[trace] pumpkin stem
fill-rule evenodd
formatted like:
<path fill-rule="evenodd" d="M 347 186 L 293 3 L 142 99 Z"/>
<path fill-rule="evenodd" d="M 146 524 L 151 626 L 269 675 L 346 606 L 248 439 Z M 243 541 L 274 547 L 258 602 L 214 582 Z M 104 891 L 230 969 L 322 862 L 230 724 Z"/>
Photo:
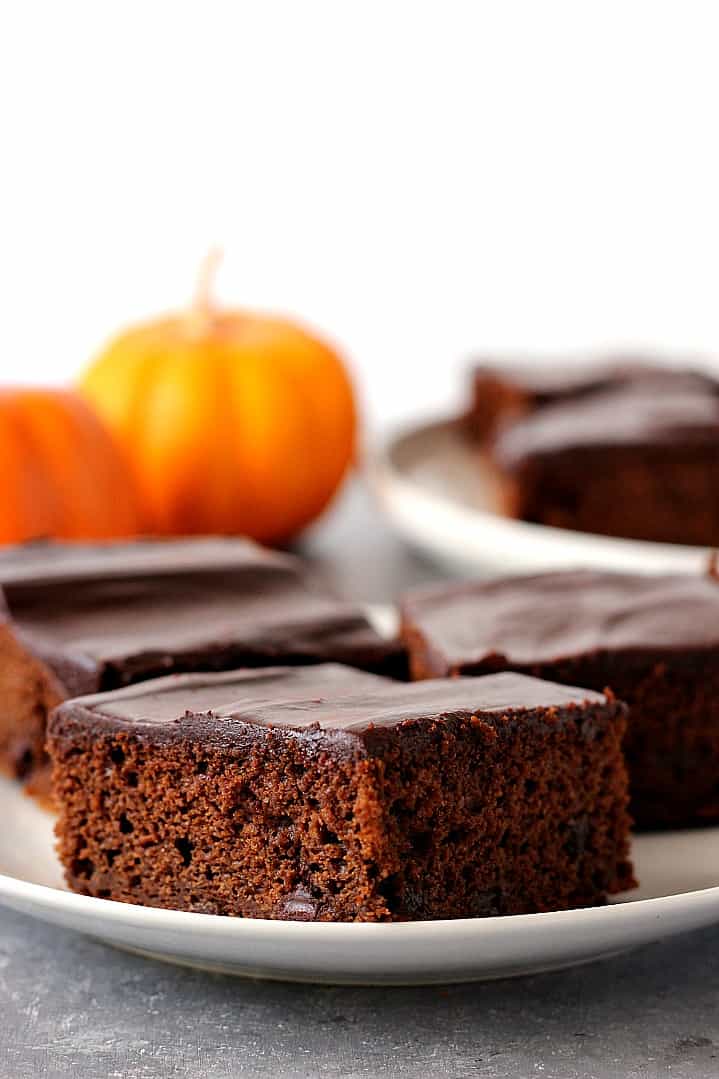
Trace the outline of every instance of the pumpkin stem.
<path fill-rule="evenodd" d="M 222 250 L 218 248 L 212 248 L 202 261 L 197 280 L 194 296 L 188 312 L 188 327 L 193 335 L 199 335 L 206 331 L 213 320 L 215 307 L 212 297 L 213 284 L 218 268 L 223 256 Z"/>

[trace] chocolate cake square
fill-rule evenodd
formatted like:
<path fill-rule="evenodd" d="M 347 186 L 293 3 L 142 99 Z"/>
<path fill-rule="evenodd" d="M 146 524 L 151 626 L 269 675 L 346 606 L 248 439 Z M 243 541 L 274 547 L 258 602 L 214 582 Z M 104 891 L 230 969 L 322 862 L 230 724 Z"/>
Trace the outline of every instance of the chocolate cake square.
<path fill-rule="evenodd" d="M 64 703 L 50 717 L 48 745 L 53 760 L 60 854 L 70 887 L 86 895 L 187 911 L 283 919 L 370 921 L 452 918 L 562 909 L 604 902 L 608 894 L 632 885 L 628 853 L 627 779 L 621 751 L 626 706 L 609 697 L 512 674 L 400 684 L 334 665 L 213 675 L 181 675 Z"/>
<path fill-rule="evenodd" d="M 526 521 L 604 535 L 672 543 L 711 545 L 719 543 L 719 397 L 705 390 L 677 388 L 668 383 L 653 383 L 588 395 L 578 400 L 547 406 L 502 430 L 494 443 L 491 456 L 503 475 L 505 513 Z"/>
<path fill-rule="evenodd" d="M 363 610 L 338 598 L 312 580 L 302 564 L 291 556 L 269 551 L 245 540 L 204 539 L 97 545 L 32 544 L 0 554 L 0 660 L 0 768 L 13 775 L 32 778 L 33 787 L 43 794 L 46 786 L 45 726 L 48 709 L 66 697 L 107 690 L 171 672 L 233 669 L 239 667 L 336 661 L 378 672 L 401 675 L 406 662 L 397 642 L 385 641 L 373 630 Z"/>
<path fill-rule="evenodd" d="M 607 687 L 629 705 L 628 729 L 624 745 L 630 775 L 632 815 L 642 827 L 678 826 L 719 821 L 719 585 L 711 576 L 652 576 L 584 571 L 573 571 L 426 588 L 407 595 L 402 602 L 402 635 L 409 650 L 412 676 L 417 679 L 483 674 L 507 669 L 600 691 Z"/>

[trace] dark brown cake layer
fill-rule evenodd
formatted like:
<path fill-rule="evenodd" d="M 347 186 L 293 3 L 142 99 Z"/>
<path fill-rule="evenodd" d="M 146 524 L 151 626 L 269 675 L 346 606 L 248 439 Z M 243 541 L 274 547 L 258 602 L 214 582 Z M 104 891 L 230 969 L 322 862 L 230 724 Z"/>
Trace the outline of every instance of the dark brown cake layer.
<path fill-rule="evenodd" d="M 611 892 L 630 886 L 626 776 L 621 751 L 626 709 L 613 699 L 512 674 L 400 686 L 352 671 L 351 679 L 364 679 L 361 690 L 349 684 L 346 669 L 321 666 L 303 669 L 182 676 L 69 702 L 55 711 L 48 730 L 59 819 L 59 849 L 70 886 L 84 894 L 177 909 L 260 917 L 374 921 L 519 913 L 599 903 Z"/>
<path fill-rule="evenodd" d="M 715 481 L 719 464 L 719 396 L 705 391 L 672 388 L 665 382 L 588 395 L 578 400 L 545 407 L 501 431 L 493 447 L 494 460 L 505 476 L 505 511 L 527 521 L 607 535 L 647 540 L 705 545 L 719 544 L 719 487 Z"/>
<path fill-rule="evenodd" d="M 719 391 L 719 384 L 710 374 L 684 368 L 668 367 L 644 357 L 616 357 L 551 361 L 526 359 L 483 360 L 476 363 L 471 373 L 472 399 L 467 419 L 470 431 L 483 442 L 489 442 L 502 426 L 545 406 L 578 399 L 594 393 L 636 384 L 667 383 L 677 390 Z"/>
<path fill-rule="evenodd" d="M 682 825 L 719 819 L 719 586 L 712 578 L 686 575 L 665 577 L 573 571 L 430 588 L 406 596 L 402 604 L 402 634 L 410 652 L 412 676 L 419 679 L 456 675 L 473 675 L 508 669 L 598 690 L 608 686 L 631 707 L 625 745 L 632 790 L 632 813 L 642 826 Z"/>
<path fill-rule="evenodd" d="M 0 676 L 0 766 L 14 774 L 27 775 L 44 766 L 45 688 L 38 687 L 52 681 L 56 698 L 110 689 L 170 672 L 225 669 L 281 663 L 299 664 L 334 661 L 401 677 L 406 662 L 398 643 L 385 641 L 371 627 L 363 610 L 318 587 L 295 557 L 265 550 L 245 540 L 189 540 L 96 546 L 33 544 L 0 555 L 0 583 L 6 599 L 5 634 L 13 641 L 3 649 Z M 18 680 L 18 664 L 44 672 L 28 685 L 28 696 L 21 709 L 11 702 L 5 688 Z"/>

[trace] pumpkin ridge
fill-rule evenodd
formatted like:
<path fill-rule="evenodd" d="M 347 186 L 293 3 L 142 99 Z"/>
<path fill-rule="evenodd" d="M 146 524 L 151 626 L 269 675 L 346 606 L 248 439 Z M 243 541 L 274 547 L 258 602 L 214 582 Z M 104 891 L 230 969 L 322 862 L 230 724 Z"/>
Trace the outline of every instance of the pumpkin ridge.
<path fill-rule="evenodd" d="M 47 467 L 37 435 L 27 416 L 27 410 L 35 404 L 42 409 L 42 402 L 40 398 L 33 400 L 34 395 L 31 391 L 22 391 L 14 398 L 9 401 L 10 414 L 16 437 L 20 446 L 21 453 L 25 458 L 25 468 L 32 473 L 32 481 L 24 484 L 33 511 L 29 514 L 31 521 L 35 516 L 35 506 L 44 507 L 44 526 L 31 526 L 29 534 L 25 538 L 29 539 L 38 537 L 37 528 L 42 527 L 47 536 L 55 535 L 64 536 L 67 528 L 67 507 L 63 506 L 61 496 L 62 488 L 52 482 L 52 477 Z"/>

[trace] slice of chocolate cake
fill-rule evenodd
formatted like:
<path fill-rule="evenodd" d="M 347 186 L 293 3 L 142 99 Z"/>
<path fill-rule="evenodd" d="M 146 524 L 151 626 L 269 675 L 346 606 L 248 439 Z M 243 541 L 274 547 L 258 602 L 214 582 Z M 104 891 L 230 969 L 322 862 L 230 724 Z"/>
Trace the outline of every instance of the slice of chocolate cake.
<path fill-rule="evenodd" d="M 663 366 L 648 358 L 615 356 L 602 358 L 549 361 L 545 359 L 488 359 L 477 362 L 471 373 L 471 403 L 467 418 L 468 430 L 481 441 L 488 444 L 506 422 L 528 415 L 545 406 L 581 398 L 593 393 L 637 384 L 666 383 L 677 389 L 719 392 L 719 384 L 710 374 L 682 367 Z"/>
<path fill-rule="evenodd" d="M 59 850 L 70 887 L 87 895 L 190 911 L 269 918 L 365 921 L 449 918 L 550 910 L 602 903 L 608 894 L 632 885 L 628 853 L 627 781 L 621 749 L 626 707 L 609 697 L 512 674 L 401 685 L 335 666 L 216 675 L 182 675 L 64 703 L 51 716 L 48 739 L 59 818 Z"/>
<path fill-rule="evenodd" d="M 29 776 L 42 794 L 46 758 L 43 750 L 47 709 L 65 697 L 114 688 L 170 672 L 335 661 L 383 673 L 402 675 L 404 663 L 400 647 L 379 637 L 359 607 L 341 600 L 313 582 L 298 559 L 263 549 L 249 541 L 213 539 L 91 546 L 36 543 L 0 554 L 0 585 L 6 601 L 0 626 L 0 768 L 16 776 Z"/>
<path fill-rule="evenodd" d="M 527 521 L 612 536 L 673 543 L 712 545 L 719 543 L 719 397 L 706 391 L 672 389 L 669 384 L 655 383 L 595 394 L 574 401 L 548 406 L 501 431 L 493 447 L 493 459 L 504 475 L 506 513 Z"/>
<path fill-rule="evenodd" d="M 601 690 L 608 686 L 630 709 L 625 748 L 630 776 L 633 815 L 640 826 L 678 826 L 719 820 L 719 584 L 712 578 L 686 575 L 662 577 L 583 571 L 573 571 L 423 589 L 406 596 L 402 604 L 402 635 L 409 649 L 412 675 L 417 679 L 480 674 L 510 669 L 559 682 Z"/>

